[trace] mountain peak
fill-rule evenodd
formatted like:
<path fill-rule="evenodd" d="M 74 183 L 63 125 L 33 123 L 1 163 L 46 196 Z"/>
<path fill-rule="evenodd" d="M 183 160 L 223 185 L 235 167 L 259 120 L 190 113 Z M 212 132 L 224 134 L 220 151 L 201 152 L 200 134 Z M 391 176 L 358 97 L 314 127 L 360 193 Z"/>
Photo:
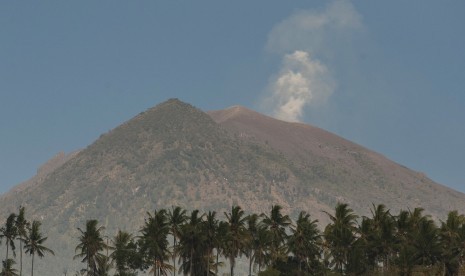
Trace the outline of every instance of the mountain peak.
<path fill-rule="evenodd" d="M 256 118 L 267 118 L 267 116 L 247 108 L 243 106 L 237 105 L 235 105 L 230 107 L 223 110 L 217 110 L 206 112 L 218 123 L 223 123 L 227 121 L 236 119 L 241 117 Z"/>

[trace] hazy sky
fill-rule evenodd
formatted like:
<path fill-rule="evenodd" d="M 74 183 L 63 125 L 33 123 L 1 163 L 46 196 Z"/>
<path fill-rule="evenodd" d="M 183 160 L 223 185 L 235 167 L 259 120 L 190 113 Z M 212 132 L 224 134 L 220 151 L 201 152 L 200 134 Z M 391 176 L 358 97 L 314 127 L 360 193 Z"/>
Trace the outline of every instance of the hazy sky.
<path fill-rule="evenodd" d="M 389 158 L 410 168 L 425 173 L 435 181 L 465 192 L 465 15 L 465 1 L 264 1 L 56 1 L 1 1 L 0 10 L 0 192 L 5 192 L 14 185 L 33 176 L 38 166 L 60 151 L 68 152 L 86 147 L 104 133 L 146 109 L 173 97 L 179 98 L 204 110 L 220 109 L 239 104 L 288 121 L 300 121 L 321 127 L 383 154 Z"/>

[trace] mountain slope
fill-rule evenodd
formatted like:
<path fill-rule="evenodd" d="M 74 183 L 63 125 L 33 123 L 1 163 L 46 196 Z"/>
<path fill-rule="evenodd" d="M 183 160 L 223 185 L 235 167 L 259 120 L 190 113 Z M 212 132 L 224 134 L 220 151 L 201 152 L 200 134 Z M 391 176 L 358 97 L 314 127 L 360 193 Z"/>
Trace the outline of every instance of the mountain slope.
<path fill-rule="evenodd" d="M 436 184 L 424 176 L 392 162 L 380 155 L 323 130 L 308 125 L 283 122 L 240 107 L 206 113 L 186 103 L 173 99 L 151 108 L 102 136 L 94 143 L 43 173 L 33 185 L 25 185 L 0 197 L 0 205 L 4 216 L 15 211 L 21 205 L 26 207 L 29 218 L 43 220 L 44 231 L 53 241 L 53 248 L 58 256 L 53 262 L 47 258 L 48 267 L 38 262 L 37 275 L 60 275 L 65 268 L 72 272 L 82 265 L 72 259 L 78 236 L 77 227 L 82 227 L 87 219 L 96 218 L 105 225 L 110 236 L 120 229 L 136 232 L 143 223 L 146 212 L 178 205 L 190 209 L 225 211 L 233 204 L 240 204 L 246 211 L 265 212 L 274 204 L 282 205 L 285 211 L 293 215 L 304 209 L 324 223 L 328 218 L 320 211 L 331 211 L 337 201 L 346 201 L 359 213 L 366 214 L 372 202 L 383 203 L 394 209 L 422 206 L 431 214 L 443 218 L 448 210 L 465 208 L 465 195 Z"/>
<path fill-rule="evenodd" d="M 313 184 L 337 200 L 350 203 L 354 209 L 363 213 L 367 212 L 371 202 L 378 203 L 384 203 L 395 210 L 422 206 L 434 216 L 442 218 L 450 210 L 461 210 L 464 206 L 464 194 L 438 184 L 427 178 L 424 174 L 416 172 L 389 160 L 383 156 L 319 128 L 300 123 L 291 123 L 277 120 L 239 106 L 235 106 L 224 110 L 212 111 L 208 114 L 226 129 L 243 139 L 262 142 L 281 152 L 303 170 L 309 171 L 315 176 Z M 322 191 L 314 190 L 316 198 Z"/>

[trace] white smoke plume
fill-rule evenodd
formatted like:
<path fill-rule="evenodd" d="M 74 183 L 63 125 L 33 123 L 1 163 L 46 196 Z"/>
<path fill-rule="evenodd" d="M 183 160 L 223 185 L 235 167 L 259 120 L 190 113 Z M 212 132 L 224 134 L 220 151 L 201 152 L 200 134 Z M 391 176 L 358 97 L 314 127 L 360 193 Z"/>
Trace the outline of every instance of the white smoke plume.
<path fill-rule="evenodd" d="M 275 26 L 270 32 L 266 47 L 268 51 L 273 53 L 284 54 L 281 68 L 276 77 L 272 78 L 264 105 L 277 118 L 288 121 L 299 121 L 303 119 L 305 109 L 309 107 L 318 107 L 325 103 L 336 87 L 336 82 L 327 66 L 315 57 L 319 56 L 330 60 L 332 54 L 331 51 L 341 46 L 342 38 L 350 35 L 352 31 L 362 29 L 361 17 L 349 1 L 336 1 L 331 3 L 323 10 L 318 12 L 313 10 L 307 11 L 299 11 Z"/>
<path fill-rule="evenodd" d="M 326 48 L 335 48 L 333 43 L 338 42 L 354 34 L 354 32 L 364 29 L 362 22 L 361 15 L 356 11 L 354 6 L 348 1 L 334 1 L 329 3 L 325 9 L 321 11 L 309 10 L 301 10 L 296 12 L 289 17 L 273 27 L 268 36 L 266 48 L 269 52 L 280 53 L 288 53 L 297 50 L 303 50 L 312 52 L 314 54 L 325 54 Z"/>
<path fill-rule="evenodd" d="M 326 67 L 317 60 L 312 60 L 308 52 L 302 51 L 295 51 L 294 53 L 285 55 L 281 71 L 272 83 L 271 89 L 273 93 L 269 99 L 274 108 L 273 115 L 277 118 L 288 121 L 300 121 L 303 115 L 304 108 L 309 105 L 314 105 L 322 103 L 331 95 L 334 89 L 334 85 Z"/>

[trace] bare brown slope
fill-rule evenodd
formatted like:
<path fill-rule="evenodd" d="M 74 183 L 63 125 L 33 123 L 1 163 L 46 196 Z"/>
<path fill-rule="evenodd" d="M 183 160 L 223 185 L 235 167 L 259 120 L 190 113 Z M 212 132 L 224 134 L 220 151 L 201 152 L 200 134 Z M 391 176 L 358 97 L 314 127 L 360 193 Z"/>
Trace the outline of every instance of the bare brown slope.
<path fill-rule="evenodd" d="M 314 193 L 321 198 L 327 197 L 350 203 L 359 211 L 367 212 L 372 202 L 377 203 L 383 203 L 395 210 L 422 206 L 435 217 L 444 218 L 446 213 L 450 210 L 463 210 L 465 206 L 465 195 L 461 193 L 434 182 L 421 173 L 413 171 L 390 160 L 379 154 L 319 128 L 300 123 L 291 123 L 278 120 L 250 110 L 240 106 L 235 106 L 228 109 L 208 112 L 211 117 L 229 131 L 244 139 L 253 140 L 268 144 L 272 147 L 280 151 L 288 158 L 292 160 L 302 168 L 320 177 L 313 179 Z"/>

